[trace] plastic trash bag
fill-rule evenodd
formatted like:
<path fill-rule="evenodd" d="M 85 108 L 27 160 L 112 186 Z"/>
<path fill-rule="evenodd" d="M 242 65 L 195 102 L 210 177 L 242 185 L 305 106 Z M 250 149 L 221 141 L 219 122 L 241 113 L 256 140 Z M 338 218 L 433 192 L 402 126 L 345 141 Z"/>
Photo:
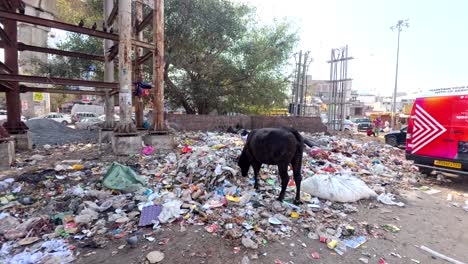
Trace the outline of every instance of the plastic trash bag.
<path fill-rule="evenodd" d="M 103 185 L 108 188 L 111 189 L 119 190 L 127 192 L 133 192 L 137 190 L 142 186 L 146 185 L 144 179 L 136 174 L 132 169 L 126 166 L 120 164 L 115 161 L 110 167 L 107 172 L 105 176 L 103 181 Z"/>
<path fill-rule="evenodd" d="M 170 219 L 178 217 L 181 213 L 180 206 L 181 208 L 182 202 L 177 200 L 173 200 L 165 203 L 164 202 L 162 210 L 158 217 L 159 221 L 162 223 L 167 223 Z"/>
<path fill-rule="evenodd" d="M 331 201 L 347 203 L 348 202 L 354 202 L 363 199 L 367 199 L 378 195 L 366 185 L 361 179 L 348 175 L 317 175 L 306 179 L 302 183 L 302 191 L 314 196 Z"/>
<path fill-rule="evenodd" d="M 395 197 L 395 195 L 390 193 L 381 193 L 377 198 L 378 201 L 384 204 L 389 205 L 396 205 L 400 207 L 404 207 L 405 205 L 404 203 L 400 202 L 398 202 L 394 201 Z"/>

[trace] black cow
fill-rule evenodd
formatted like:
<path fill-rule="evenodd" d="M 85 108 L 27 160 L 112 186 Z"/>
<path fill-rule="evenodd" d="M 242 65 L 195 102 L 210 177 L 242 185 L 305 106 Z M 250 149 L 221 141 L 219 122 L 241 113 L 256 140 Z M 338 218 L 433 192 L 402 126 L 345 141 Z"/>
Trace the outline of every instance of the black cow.
<path fill-rule="evenodd" d="M 265 128 L 254 130 L 249 134 L 245 145 L 237 163 L 241 169 L 242 176 L 247 176 L 250 166 L 254 167 L 255 183 L 254 187 L 258 190 L 258 175 L 262 164 L 277 165 L 281 181 L 281 191 L 278 200 L 281 201 L 284 199 L 285 193 L 289 180 L 289 176 L 287 172 L 288 164 L 292 164 L 294 179 L 296 186 L 296 194 L 294 202 L 296 204 L 300 203 L 301 171 L 304 143 L 310 147 L 314 146 L 314 144 L 300 135 L 298 131 L 292 128 Z"/>

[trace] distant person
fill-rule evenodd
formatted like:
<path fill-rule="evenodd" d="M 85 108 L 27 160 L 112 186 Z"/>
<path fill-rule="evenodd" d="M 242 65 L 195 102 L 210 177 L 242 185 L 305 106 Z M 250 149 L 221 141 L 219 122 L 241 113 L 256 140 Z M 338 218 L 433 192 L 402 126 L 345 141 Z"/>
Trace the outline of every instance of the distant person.
<path fill-rule="evenodd" d="M 379 136 L 380 128 L 381 124 L 381 120 L 380 117 L 377 117 L 374 121 L 374 130 L 375 136 Z"/>
<path fill-rule="evenodd" d="M 367 136 L 372 136 L 376 137 L 376 135 L 374 131 L 373 130 L 373 129 L 371 125 L 367 130 Z"/>

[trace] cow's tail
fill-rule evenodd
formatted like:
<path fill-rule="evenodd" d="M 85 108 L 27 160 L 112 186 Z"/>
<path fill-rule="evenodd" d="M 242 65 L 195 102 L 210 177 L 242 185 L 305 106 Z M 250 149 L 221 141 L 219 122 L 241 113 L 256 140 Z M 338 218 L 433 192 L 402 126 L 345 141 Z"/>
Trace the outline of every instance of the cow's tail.
<path fill-rule="evenodd" d="M 305 139 L 304 137 L 304 144 L 310 147 L 316 147 L 319 146 L 308 139 Z"/>
<path fill-rule="evenodd" d="M 319 146 L 308 139 L 304 138 L 296 129 L 289 127 L 285 127 L 285 129 L 289 130 L 296 138 L 299 141 L 297 142 L 302 142 L 306 145 L 310 147 Z"/>

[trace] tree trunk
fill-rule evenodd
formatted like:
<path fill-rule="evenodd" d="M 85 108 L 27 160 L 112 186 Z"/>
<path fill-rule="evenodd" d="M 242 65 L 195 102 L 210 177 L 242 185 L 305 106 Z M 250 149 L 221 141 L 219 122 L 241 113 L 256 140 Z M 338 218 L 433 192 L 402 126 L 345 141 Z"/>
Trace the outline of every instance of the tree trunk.
<path fill-rule="evenodd" d="M 168 90 L 170 90 L 175 98 L 182 106 L 185 110 L 187 114 L 196 114 L 196 111 L 190 105 L 186 99 L 184 95 L 180 90 L 172 81 L 169 77 L 168 74 L 168 69 L 170 65 L 170 63 L 166 63 L 164 70 L 164 77 Z"/>

